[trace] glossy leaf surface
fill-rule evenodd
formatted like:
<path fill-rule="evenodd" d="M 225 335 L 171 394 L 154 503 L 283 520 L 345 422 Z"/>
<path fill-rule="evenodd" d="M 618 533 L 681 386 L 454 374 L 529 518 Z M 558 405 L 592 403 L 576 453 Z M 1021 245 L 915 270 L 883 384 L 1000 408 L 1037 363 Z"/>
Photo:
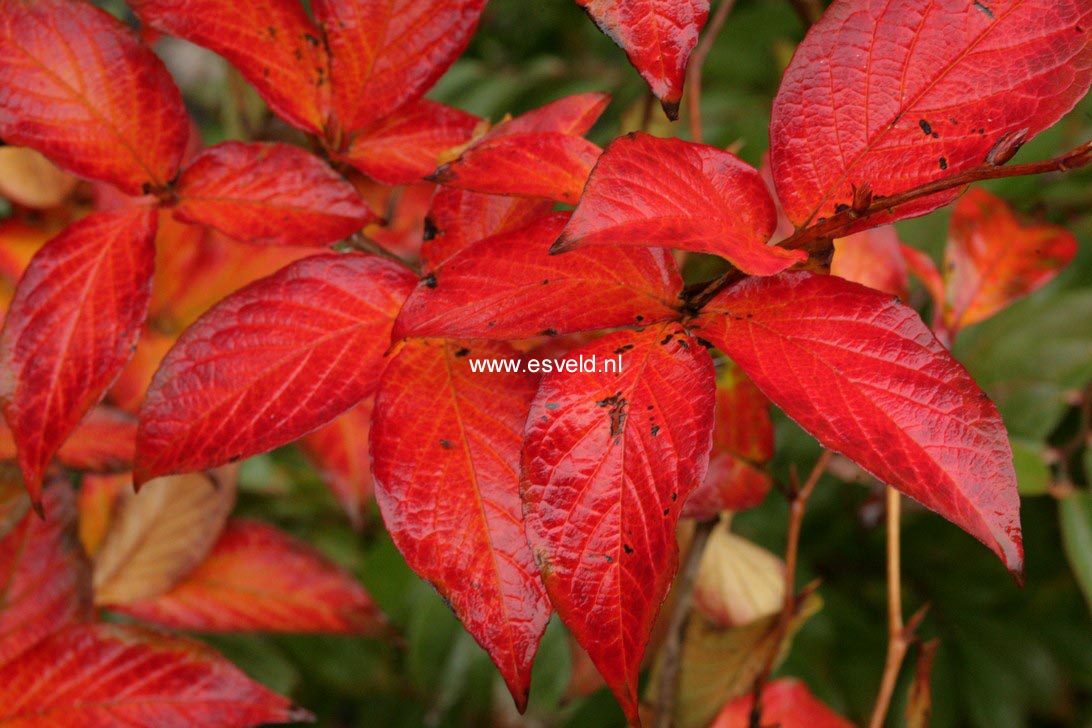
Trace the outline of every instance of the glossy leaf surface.
<path fill-rule="evenodd" d="M 985 0 L 981 2 L 922 3 L 917 0 L 838 0 L 811 29 L 786 72 L 773 107 L 770 131 L 772 169 L 777 191 L 788 217 L 798 226 L 834 214 L 841 205 L 851 205 L 855 189 L 869 184 L 874 195 L 891 195 L 983 164 L 994 147 L 1014 134 L 1029 139 L 1056 122 L 1088 91 L 1092 78 L 1092 8 L 1083 0 Z M 925 213 L 955 199 L 958 189 L 927 197 L 856 224 L 857 229 Z"/>
<path fill-rule="evenodd" d="M 189 137 L 189 124 L 180 94 L 163 63 L 120 22 L 90 3 L 65 0 L 38 0 L 30 3 L 11 1 L 0 4 L 0 136 L 9 144 L 33 147 L 77 175 L 110 182 L 131 194 L 140 194 L 145 185 L 163 187 L 175 177 Z"/>
<path fill-rule="evenodd" d="M 845 454 L 875 476 L 947 518 L 990 547 L 1016 576 L 1022 572 L 1023 558 L 1016 480 L 1008 437 L 997 410 L 964 369 L 935 338 L 915 312 L 890 296 L 835 277 L 802 272 L 765 279 L 749 279 L 718 294 L 701 317 L 699 334 L 732 357 L 770 399 L 830 450 Z"/>
<path fill-rule="evenodd" d="M 240 519 L 230 521 L 206 558 L 170 591 L 153 599 L 127 604 L 120 611 L 139 619 L 169 628 L 202 632 L 230 632 L 253 631 L 302 633 L 375 633 L 382 624 L 382 618 L 369 596 L 354 579 L 311 547 L 266 524 Z"/>
<path fill-rule="evenodd" d="M 19 463 L 32 498 L 37 499 L 43 473 L 56 451 L 77 426 L 84 414 L 96 403 L 132 354 L 149 302 L 154 259 L 155 211 L 143 207 L 122 212 L 93 214 L 70 226 L 37 253 L 21 280 L 0 337 L 0 404 L 19 450 Z"/>
<path fill-rule="evenodd" d="M 244 242 L 296 245 L 322 245 L 345 238 L 375 218 L 350 183 L 317 158 L 297 147 L 284 144 L 226 142 L 201 152 L 183 172 L 175 189 L 180 200 L 174 209 L 177 217 L 186 222 L 206 224 Z"/>
<path fill-rule="evenodd" d="M 456 160 L 441 167 L 431 178 L 440 184 L 484 193 L 546 198 L 562 203 L 575 204 L 579 199 L 592 168 L 602 151 L 597 145 L 580 137 L 553 132 L 511 134 L 485 140 L 471 147 Z"/>
<path fill-rule="evenodd" d="M 470 361 L 518 357 L 516 351 L 501 343 L 412 340 L 403 344 L 386 370 L 377 396 L 371 438 L 376 496 L 388 531 L 411 568 L 437 588 L 467 629 L 492 657 L 520 710 L 527 706 L 531 665 L 551 610 L 523 530 L 519 492 L 519 462 L 523 428 L 536 380 L 527 373 L 472 372 Z"/>
<path fill-rule="evenodd" d="M 615 332 L 569 353 L 570 360 L 594 356 L 602 369 L 605 361 L 621 359 L 620 372 L 565 372 L 545 374 L 528 417 L 522 463 L 522 494 L 527 535 L 554 607 L 605 678 L 632 723 L 637 723 L 637 678 L 656 615 L 674 576 L 679 555 L 675 532 L 683 503 L 704 477 L 712 438 L 714 369 L 708 352 L 674 323 L 633 331 Z"/>
<path fill-rule="evenodd" d="M 329 60 L 318 29 L 309 19 L 301 3 L 296 0 L 260 0 L 240 3 L 229 0 L 130 0 L 129 4 L 143 23 L 158 30 L 187 40 L 216 52 L 233 65 L 255 88 L 273 112 L 297 128 L 310 132 L 321 133 L 326 122 L 329 104 Z"/>
<path fill-rule="evenodd" d="M 485 137 L 489 139 L 510 135 L 533 133 L 558 133 L 575 136 L 582 136 L 589 131 L 605 110 L 610 101 L 610 96 L 603 93 L 590 92 L 563 97 L 498 124 Z"/>
<path fill-rule="evenodd" d="M 568 213 L 556 213 L 518 230 L 494 236 L 469 246 L 423 279 L 408 299 L 395 326 L 394 338 L 437 336 L 472 338 L 511 339 L 654 322 L 680 316 L 675 307 L 683 284 L 673 260 L 659 250 L 599 246 L 560 256 L 548 255 L 549 246 L 565 226 Z"/>
<path fill-rule="evenodd" d="M 0 667 L 0 722 L 7 728 L 33 728 L 45 725 L 80 726 L 84 728 L 108 728 L 122 724 L 180 728 L 196 725 L 214 725 L 226 728 L 305 720 L 310 716 L 252 680 L 224 658 L 200 643 L 177 637 L 170 637 L 130 626 L 103 624 L 71 627 L 48 638 L 13 662 Z"/>
<path fill-rule="evenodd" d="M 954 209 L 943 269 L 946 280 L 945 325 L 952 332 L 990 317 L 1016 300 L 1039 289 L 1055 277 L 1077 254 L 1078 242 L 1071 232 L 1059 226 L 1043 224 L 1023 225 L 1005 201 L 979 188 L 973 188 L 961 199 Z"/>
<path fill-rule="evenodd" d="M 358 169 L 377 181 L 389 185 L 409 184 L 432 174 L 438 166 L 438 159 L 442 153 L 469 141 L 480 120 L 468 113 L 424 98 L 378 121 L 356 134 L 343 158 Z"/>
<path fill-rule="evenodd" d="M 10 531 L 0 536 L 0 666 L 10 662 L 41 639 L 70 624 L 91 621 L 92 615 L 89 570 L 75 533 L 76 513 L 72 489 L 62 481 L 46 489 L 42 495 L 46 519 L 27 509 Z M 7 488 L 9 484 L 0 484 L 0 493 Z"/>
<path fill-rule="evenodd" d="M 216 541 L 235 503 L 236 490 L 234 474 L 223 470 L 208 474 L 189 474 L 158 479 L 148 483 L 135 493 L 128 482 L 120 491 L 103 493 L 107 498 L 114 497 L 118 501 L 106 508 L 107 522 L 104 538 L 94 554 L 93 584 L 96 604 L 126 604 L 155 597 L 166 592 L 204 560 Z"/>
<path fill-rule="evenodd" d="M 804 253 L 766 246 L 776 224 L 775 206 L 758 172 L 729 153 L 716 148 L 675 139 L 664 139 L 634 132 L 611 143 L 600 158 L 566 230 L 553 249 L 555 253 L 582 246 L 607 244 L 669 247 L 721 255 L 746 273 L 770 276 L 805 258 Z"/>
<path fill-rule="evenodd" d="M 414 284 L 411 272 L 386 258 L 355 254 L 322 254 L 298 262 L 235 293 L 212 309 L 187 330 L 162 363 L 141 409 L 136 458 L 138 483 L 159 475 L 206 469 L 280 446 L 322 426 L 375 391 L 395 315 Z"/>
<path fill-rule="evenodd" d="M 313 9 L 331 54 L 330 76 L 333 107 L 342 130 L 358 130 L 423 95 L 447 69 L 466 46 L 476 26 L 486 0 L 314 0 Z"/>
<path fill-rule="evenodd" d="M 625 51 L 630 61 L 648 83 L 654 95 L 660 99 L 668 116 L 673 119 L 677 117 L 688 60 L 709 15 L 710 3 L 706 0 L 577 0 L 577 4 L 584 8 L 602 31 Z"/>

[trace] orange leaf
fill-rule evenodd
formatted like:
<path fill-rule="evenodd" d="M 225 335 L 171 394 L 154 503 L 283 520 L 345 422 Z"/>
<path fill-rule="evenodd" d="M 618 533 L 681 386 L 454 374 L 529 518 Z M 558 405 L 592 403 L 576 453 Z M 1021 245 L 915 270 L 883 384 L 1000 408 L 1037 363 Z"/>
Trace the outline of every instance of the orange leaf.
<path fill-rule="evenodd" d="M 992 316 L 1015 301 L 1039 289 L 1055 277 L 1076 255 L 1078 244 L 1076 238 L 1062 227 L 1043 224 L 1023 225 L 1005 201 L 980 188 L 972 188 L 954 208 L 943 270 L 947 289 L 944 322 L 951 333 Z"/>

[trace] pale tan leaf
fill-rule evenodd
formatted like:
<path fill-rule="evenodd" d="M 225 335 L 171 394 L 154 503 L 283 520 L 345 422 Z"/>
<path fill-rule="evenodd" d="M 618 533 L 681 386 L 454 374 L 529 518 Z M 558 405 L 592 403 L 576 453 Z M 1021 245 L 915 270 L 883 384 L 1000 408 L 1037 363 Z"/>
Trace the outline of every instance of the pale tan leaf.
<path fill-rule="evenodd" d="M 168 591 L 206 557 L 222 530 L 235 501 L 235 468 L 224 468 L 205 474 L 198 473 L 154 479 L 145 484 L 137 494 L 125 488 L 107 534 L 94 558 L 93 585 L 96 605 L 121 605 L 156 597 Z"/>
<path fill-rule="evenodd" d="M 0 197 L 5 197 L 16 204 L 36 209 L 43 209 L 58 206 L 71 193 L 78 181 L 75 177 L 62 171 L 38 152 L 25 147 L 2 147 L 0 151 Z"/>

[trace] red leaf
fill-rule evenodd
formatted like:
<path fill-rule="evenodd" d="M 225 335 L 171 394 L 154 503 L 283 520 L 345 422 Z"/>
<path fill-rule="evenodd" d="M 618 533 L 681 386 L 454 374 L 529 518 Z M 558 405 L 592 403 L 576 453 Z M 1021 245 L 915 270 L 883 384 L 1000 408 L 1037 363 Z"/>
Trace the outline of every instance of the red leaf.
<path fill-rule="evenodd" d="M 443 152 L 469 141 L 480 120 L 469 113 L 425 99 L 421 99 L 355 134 L 343 159 L 375 180 L 388 185 L 410 184 L 432 174 L 438 165 L 437 160 Z"/>
<path fill-rule="evenodd" d="M 210 632 L 370 633 L 375 634 L 381 630 L 384 620 L 369 596 L 352 577 L 309 546 L 266 524 L 240 519 L 230 521 L 206 559 L 169 592 L 156 598 L 123 606 L 117 610 L 142 620 L 174 629 Z"/>
<path fill-rule="evenodd" d="M 458 189 L 442 187 L 436 190 L 426 221 L 426 231 L 422 254 L 426 263 L 425 272 L 435 268 L 470 244 L 498 234 L 519 229 L 552 211 L 555 205 L 546 200 L 525 199 L 481 194 Z"/>
<path fill-rule="evenodd" d="M 689 57 L 708 18 L 710 5 L 709 0 L 576 0 L 587 12 L 601 30 L 625 51 L 629 59 L 649 85 L 653 93 L 660 99 L 669 118 L 676 120 Z"/>
<path fill-rule="evenodd" d="M 179 92 L 163 63 L 120 22 L 89 3 L 66 0 L 37 0 L 33 2 L 3 2 L 0 9 L 0 135 L 6 143 L 33 147 L 76 174 L 114 183 L 130 194 L 139 194 L 145 186 L 164 187 L 175 177 L 189 137 L 188 118 Z"/>
<path fill-rule="evenodd" d="M 285 144 L 226 142 L 202 151 L 183 172 L 175 189 L 180 200 L 175 208 L 175 216 L 186 222 L 206 224 L 244 242 L 290 245 L 324 245 L 347 237 L 375 218 L 351 184 L 316 157 L 297 147 Z"/>
<path fill-rule="evenodd" d="M 155 209 L 132 208 L 120 213 L 95 213 L 68 227 L 35 255 L 17 290 L 0 338 L 0 405 L 19 449 L 19 461 L 31 498 L 37 501 L 44 469 L 87 411 L 94 406 L 133 353 L 149 301 L 154 259 Z"/>
<path fill-rule="evenodd" d="M 545 375 L 528 416 L 522 464 L 522 491 L 527 534 L 554 607 L 605 678 L 632 723 L 638 724 L 637 678 L 656 615 L 673 579 L 679 557 L 675 533 L 682 505 L 705 476 L 713 426 L 714 367 L 707 351 L 674 323 L 644 329 L 612 333 L 569 354 L 570 360 L 595 356 L 600 368 L 620 358 L 621 372 L 560 372 Z"/>
<path fill-rule="evenodd" d="M 610 95 L 596 91 L 567 96 L 526 112 L 512 119 L 503 120 L 487 133 L 484 139 L 491 139 L 508 135 L 532 133 L 558 133 L 575 136 L 582 136 L 589 131 L 605 110 L 611 99 Z"/>
<path fill-rule="evenodd" d="M 1054 278 L 1076 255 L 1078 244 L 1074 236 L 1062 227 L 1051 225 L 1022 225 L 1006 202 L 979 188 L 973 188 L 963 197 L 954 209 L 944 267 L 948 295 L 943 317 L 950 333 L 990 317 L 1016 300 L 1037 290 Z"/>
<path fill-rule="evenodd" d="M 138 483 L 164 474 L 203 470 L 284 445 L 325 424 L 375 391 L 395 315 L 414 284 L 414 276 L 396 263 L 376 256 L 331 253 L 304 259 L 233 294 L 204 315 L 184 333 L 162 363 L 142 405 L 137 441 L 136 470 Z"/>
<path fill-rule="evenodd" d="M 682 517 L 704 520 L 716 517 L 723 510 L 743 510 L 760 504 L 772 487 L 772 479 L 765 466 L 774 455 L 774 432 L 769 410 L 769 401 L 734 363 L 729 361 L 718 376 L 715 399 L 715 422 L 710 465 L 703 484 L 685 501 Z"/>
<path fill-rule="evenodd" d="M 76 512 L 71 488 L 63 481 L 46 489 L 43 494 L 45 520 L 29 510 L 10 532 L 0 537 L 0 666 L 7 664 L 38 642 L 70 624 L 89 621 L 93 618 L 89 566 L 75 535 Z M 6 703 L 0 699 L 0 714 Z"/>
<path fill-rule="evenodd" d="M 659 250 L 599 246 L 562 256 L 550 256 L 546 250 L 564 227 L 569 213 L 555 213 L 516 231 L 500 234 L 469 246 L 423 279 L 405 303 L 394 328 L 393 338 L 443 336 L 466 338 L 513 339 L 645 323 L 676 318 L 682 282 L 672 257 Z"/>
<path fill-rule="evenodd" d="M 307 713 L 253 681 L 211 649 L 191 640 L 162 635 L 130 626 L 101 624 L 71 627 L 48 638 L 17 660 L 0 668 L 0 722 L 7 726 L 25 728 L 47 725 L 66 725 L 84 728 L 110 728 L 119 724 L 154 725 L 158 728 L 185 728 L 196 725 L 214 725 L 226 728 L 311 719 Z"/>
<path fill-rule="evenodd" d="M 129 0 L 128 4 L 146 25 L 209 49 L 224 57 L 252 84 L 273 112 L 295 127 L 310 132 L 321 133 L 325 126 L 329 105 L 329 61 L 321 40 L 321 32 L 309 19 L 301 3 L 296 0 L 250 0 L 246 2 L 234 2 L 230 0 Z"/>
<path fill-rule="evenodd" d="M 852 204 L 854 189 L 869 184 L 875 195 L 889 196 L 984 164 L 994 146 L 1018 133 L 1028 139 L 1054 124 L 1086 94 L 1092 81 L 1092 7 L 1084 0 L 989 0 L 941 4 L 907 0 L 845 0 L 834 4 L 810 30 L 784 76 L 773 107 L 770 131 L 772 168 L 777 190 L 789 218 L 799 226 L 834 214 L 840 206 Z M 921 199 L 856 224 L 855 230 L 929 212 L 956 199 L 958 189 Z"/>
<path fill-rule="evenodd" d="M 368 444 L 374 401 L 367 400 L 323 427 L 305 436 L 298 444 L 315 466 L 323 480 L 337 498 L 355 528 L 362 527 L 364 510 L 373 495 Z"/>
<path fill-rule="evenodd" d="M 902 244 L 900 248 L 900 253 L 906 262 L 908 270 L 920 279 L 926 290 L 935 301 L 938 309 L 943 308 L 945 297 L 945 286 L 944 281 L 934 261 L 926 254 L 912 247 Z M 939 309 L 936 313 L 940 313 Z"/>
<path fill-rule="evenodd" d="M 492 657 L 521 712 L 526 706 L 532 661 L 551 611 L 523 531 L 519 497 L 519 458 L 522 430 L 534 389 L 534 379 L 526 373 L 472 373 L 470 360 L 519 357 L 508 345 L 479 342 L 467 344 L 434 340 L 413 340 L 405 343 L 389 364 L 377 396 L 371 439 L 376 496 L 390 535 L 412 569 L 435 586 L 471 634 Z"/>
<path fill-rule="evenodd" d="M 440 184 L 484 193 L 545 198 L 574 205 L 579 198 L 592 168 L 602 151 L 597 145 L 580 137 L 551 132 L 509 134 L 485 140 L 473 146 L 454 161 L 440 167 L 430 179 Z"/>
<path fill-rule="evenodd" d="M 56 457 L 63 464 L 74 469 L 102 473 L 127 471 L 131 469 L 135 441 L 136 421 L 131 415 L 108 407 L 101 406 L 92 409 L 58 451 Z M 16 458 L 16 446 L 10 430 L 0 422 L 0 460 Z"/>
<path fill-rule="evenodd" d="M 795 679 L 783 678 L 767 684 L 761 694 L 761 724 L 789 728 L 853 728 L 854 724 L 832 710 L 813 695 L 803 683 Z M 747 694 L 729 703 L 720 713 L 709 728 L 748 728 L 752 725 L 751 712 L 753 705 L 753 694 Z"/>
<path fill-rule="evenodd" d="M 1017 489 L 1008 437 L 997 410 L 960 364 L 954 360 L 913 311 L 890 296 L 832 276 L 798 272 L 767 279 L 748 279 L 718 294 L 701 317 L 701 334 L 736 361 L 768 397 L 829 449 L 845 454 L 872 474 L 955 523 L 995 551 L 1009 569 L 1019 577 L 1023 560 Z"/>
<path fill-rule="evenodd" d="M 313 9 L 331 53 L 332 104 L 343 130 L 359 130 L 423 95 L 463 51 L 475 29 L 486 0 L 314 0 Z"/>
<path fill-rule="evenodd" d="M 893 226 L 882 226 L 834 240 L 835 251 L 830 271 L 833 275 L 906 299 L 909 294 L 909 285 L 907 265 L 902 253 L 898 234 Z"/>
<path fill-rule="evenodd" d="M 743 271 L 755 275 L 771 275 L 807 258 L 804 253 L 765 245 L 777 224 L 774 204 L 758 172 L 732 155 L 716 148 L 675 139 L 662 139 L 641 133 L 632 133 L 612 141 L 598 161 L 574 215 L 552 252 L 559 252 L 587 245 L 626 245 L 663 246 L 710 253 L 725 257 Z"/>

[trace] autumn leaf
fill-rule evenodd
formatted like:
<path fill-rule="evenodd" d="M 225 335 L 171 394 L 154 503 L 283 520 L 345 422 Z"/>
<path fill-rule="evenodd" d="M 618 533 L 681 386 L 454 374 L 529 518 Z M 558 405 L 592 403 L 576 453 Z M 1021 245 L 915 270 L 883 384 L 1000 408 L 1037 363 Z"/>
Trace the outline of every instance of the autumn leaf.
<path fill-rule="evenodd" d="M 123 605 L 153 598 L 167 592 L 204 560 L 219 536 L 235 503 L 235 473 L 224 469 L 207 474 L 189 474 L 158 479 L 147 483 L 138 493 L 127 487 L 120 492 L 117 504 L 112 506 L 105 535 L 94 556 L 93 579 L 95 603 L 99 605 Z"/>
<path fill-rule="evenodd" d="M 255 521 L 239 519 L 229 521 L 207 557 L 169 591 L 153 598 L 126 604 L 116 610 L 141 620 L 169 628 L 202 632 L 247 632 L 254 631 L 300 633 L 377 634 L 385 628 L 385 621 L 364 589 L 348 574 L 311 547 L 268 525 Z"/>
<path fill-rule="evenodd" d="M 853 728 L 854 724 L 837 713 L 816 698 L 801 681 L 790 678 L 782 678 L 771 682 L 761 691 L 761 725 L 777 725 L 783 728 Z M 715 719 L 709 728 L 747 728 L 753 724 L 751 717 L 754 700 L 753 695 L 745 695 L 728 704 Z"/>
<path fill-rule="evenodd" d="M 472 146 L 457 159 L 440 167 L 430 178 L 440 184 L 483 193 L 543 198 L 574 205 L 579 199 L 592 168 L 602 151 L 597 145 L 580 137 L 554 132 L 535 132 L 522 134 L 509 134 L 486 140 Z"/>
<path fill-rule="evenodd" d="M 394 338 L 439 336 L 498 339 L 512 339 L 653 322 L 680 316 L 675 307 L 683 285 L 673 259 L 658 250 L 601 246 L 562 256 L 550 256 L 547 249 L 564 227 L 569 214 L 556 213 L 515 231 L 502 233 L 467 247 L 424 278 L 408 298 L 395 325 Z"/>
<path fill-rule="evenodd" d="M 182 173 L 174 189 L 179 200 L 174 209 L 175 215 L 183 221 L 208 225 L 232 237 L 246 242 L 291 245 L 324 245 L 347 237 L 375 218 L 350 183 L 317 158 L 297 147 L 285 144 L 226 142 L 202 151 Z"/>
<path fill-rule="evenodd" d="M 0 405 L 19 450 L 19 463 L 31 498 L 37 502 L 44 469 L 87 411 L 94 406 L 133 353 L 148 306 L 154 262 L 155 210 L 148 208 L 133 208 L 118 213 L 95 213 L 68 227 L 35 255 L 21 280 L 0 336 Z"/>
<path fill-rule="evenodd" d="M 884 226 L 863 231 L 834 241 L 834 255 L 830 268 L 831 274 L 905 299 L 909 296 L 909 284 L 907 264 L 901 250 L 901 244 L 894 226 Z"/>
<path fill-rule="evenodd" d="M 612 98 L 606 93 L 589 92 L 563 97 L 526 112 L 514 118 L 499 123 L 486 134 L 483 140 L 495 139 L 504 136 L 538 133 L 556 133 L 580 137 L 589 131 L 605 110 Z"/>
<path fill-rule="evenodd" d="M 826 447 L 849 457 L 870 473 L 958 525 L 993 550 L 1018 579 L 1023 569 L 1023 554 L 1016 480 L 1007 433 L 994 405 L 913 312 L 892 297 L 836 277 L 797 271 L 766 279 L 748 279 L 723 291 L 705 308 L 696 331 L 734 359 L 765 395 Z"/>
<path fill-rule="evenodd" d="M 259 0 L 240 3 L 227 0 L 130 0 L 128 4 L 143 23 L 162 32 L 182 38 L 220 54 L 251 83 L 273 112 L 298 129 L 322 134 L 329 111 L 329 59 L 318 28 L 309 19 L 301 3 L 296 0 Z"/>
<path fill-rule="evenodd" d="M 706 0 L 576 0 L 603 32 L 625 51 L 630 61 L 649 85 L 653 94 L 660 99 L 666 114 L 673 120 L 677 118 L 688 61 L 709 15 L 710 3 Z"/>
<path fill-rule="evenodd" d="M 327 425 L 303 437 L 299 442 L 299 446 L 315 467 L 323 481 L 341 504 L 354 528 L 362 528 L 364 513 L 373 495 L 368 444 L 374 401 L 369 399 L 341 415 Z"/>
<path fill-rule="evenodd" d="M 471 362 L 516 357 L 516 352 L 503 343 L 412 340 L 402 345 L 385 372 L 376 401 L 371 436 L 376 497 L 390 536 L 413 570 L 436 587 L 462 622 L 496 664 L 519 710 L 525 709 L 530 685 L 531 664 L 551 612 L 523 529 L 519 493 L 519 461 L 523 427 L 536 383 L 531 374 L 511 372 L 482 373 L 471 370 Z"/>
<path fill-rule="evenodd" d="M 1055 277 L 1077 254 L 1078 242 L 1071 232 L 1059 226 L 1044 224 L 1023 225 L 1005 201 L 980 188 L 973 188 L 954 207 L 943 269 L 945 281 L 944 321 L 947 329 L 953 334 L 960 329 L 988 318 L 1017 300 L 1039 289 Z"/>
<path fill-rule="evenodd" d="M 32 728 L 46 721 L 53 725 L 78 725 L 82 728 L 109 728 L 120 723 L 154 725 L 158 728 L 187 728 L 194 725 L 213 725 L 227 728 L 312 719 L 307 712 L 291 705 L 288 700 L 257 684 L 221 656 L 197 642 L 124 625 L 99 624 L 92 626 L 72 626 L 42 641 L 19 658 L 0 667 L 0 723 L 7 728 Z"/>
<path fill-rule="evenodd" d="M 31 148 L 11 146 L 0 148 L 0 196 L 20 205 L 37 209 L 46 209 L 61 205 L 73 191 L 78 182 L 77 178 L 64 172 L 42 155 Z"/>
<path fill-rule="evenodd" d="M 990 0 L 941 4 L 902 0 L 845 0 L 835 3 L 812 28 L 795 53 L 774 102 L 770 130 L 772 171 L 778 194 L 790 220 L 799 227 L 833 215 L 853 202 L 855 191 L 868 186 L 876 200 L 986 164 L 992 152 L 1016 140 L 1027 141 L 1056 122 L 1086 94 L 1092 81 L 1092 9 L 1085 0 Z M 929 212 L 954 200 L 961 192 L 952 190 L 915 201 L 855 223 L 849 232 Z"/>
<path fill-rule="evenodd" d="M 482 120 L 466 112 L 426 99 L 421 99 L 375 122 L 354 135 L 347 151 L 340 157 L 376 181 L 389 185 L 409 184 L 420 180 L 433 173 L 438 165 L 437 161 L 443 152 L 467 143 Z"/>
<path fill-rule="evenodd" d="M 227 297 L 186 331 L 165 358 L 142 405 L 137 440 L 136 470 L 138 483 L 160 475 L 201 470 L 234 461 L 288 443 L 324 425 L 375 391 L 395 315 L 414 284 L 414 276 L 399 264 L 376 256 L 330 253 L 304 259 Z"/>
<path fill-rule="evenodd" d="M 466 47 L 476 27 L 486 0 L 335 0 L 313 0 L 313 10 L 330 52 L 330 78 L 333 109 L 342 130 L 362 130 L 377 119 L 390 115 L 427 92 Z"/>
<path fill-rule="evenodd" d="M 131 469 L 135 441 L 136 419 L 127 413 L 109 407 L 101 406 L 92 409 L 56 454 L 57 460 L 73 469 L 95 472 L 119 472 Z M 0 422 L 0 460 L 16 458 L 16 446 L 10 430 Z"/>
<path fill-rule="evenodd" d="M 716 148 L 675 139 L 663 139 L 637 132 L 616 139 L 608 146 L 595 167 L 569 224 L 551 251 L 561 252 L 584 246 L 606 244 L 669 247 L 721 255 L 743 271 L 755 275 L 772 275 L 806 258 L 806 254 L 766 245 L 776 225 L 775 207 L 758 172 L 729 153 Z"/>
<path fill-rule="evenodd" d="M 521 228 L 553 211 L 554 204 L 547 200 L 518 198 L 484 194 L 446 187 L 436 189 L 425 223 L 425 237 L 421 252 L 426 273 L 439 266 L 458 252 L 472 243 L 506 232 Z"/>
<path fill-rule="evenodd" d="M 715 398 L 715 421 L 710 464 L 704 481 L 685 502 L 682 515 L 686 518 L 705 520 L 716 517 L 723 510 L 743 510 L 759 505 L 772 487 L 772 479 L 766 465 L 774 455 L 774 431 L 769 412 L 769 402 L 733 361 L 727 361 L 718 375 Z"/>
<path fill-rule="evenodd" d="M 149 187 L 164 188 L 176 175 L 191 131 L 180 93 L 162 62 L 123 24 L 91 3 L 66 0 L 37 0 L 33 3 L 5 2 L 0 6 L 0 136 L 8 144 L 32 147 L 74 174 L 113 183 L 129 194 L 140 194 Z"/>
<path fill-rule="evenodd" d="M 72 491 L 66 482 L 56 482 L 43 491 L 43 502 L 48 516 L 44 519 L 26 509 L 10 531 L 0 535 L 0 624 L 0 669 L 45 637 L 71 624 L 89 622 L 92 618 L 90 571 L 75 534 L 76 513 Z M 0 492 L 9 495 L 19 492 L 14 483 L 0 482 Z M 0 716 L 7 703 L 0 699 Z"/>
<path fill-rule="evenodd" d="M 684 501 L 704 477 L 712 438 L 714 371 L 709 353 L 673 323 L 610 334 L 570 353 L 569 360 L 594 357 L 603 370 L 607 361 L 620 362 L 619 371 L 557 372 L 544 375 L 528 416 L 522 463 L 522 494 L 527 535 L 554 607 L 605 678 L 631 722 L 638 723 L 637 678 L 656 616 L 673 579 L 679 557 L 675 531 Z"/>

